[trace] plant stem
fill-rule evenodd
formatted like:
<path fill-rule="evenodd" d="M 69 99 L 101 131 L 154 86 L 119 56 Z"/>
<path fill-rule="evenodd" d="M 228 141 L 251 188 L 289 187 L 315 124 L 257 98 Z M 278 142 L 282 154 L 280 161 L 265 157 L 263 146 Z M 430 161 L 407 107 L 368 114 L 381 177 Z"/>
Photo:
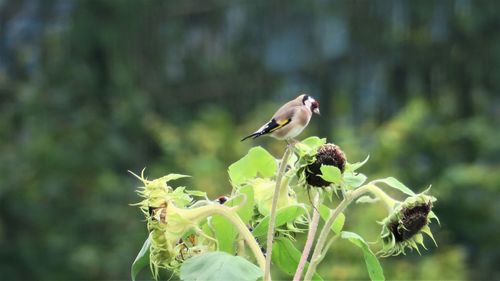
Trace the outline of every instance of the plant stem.
<path fill-rule="evenodd" d="M 231 222 L 237 229 L 241 238 L 242 237 L 251 250 L 258 264 L 262 271 L 265 271 L 265 262 L 266 262 L 259 245 L 252 234 L 236 212 L 237 207 L 228 208 L 227 206 L 217 205 L 218 204 L 207 205 L 191 209 L 187 209 L 177 208 L 172 204 L 167 207 L 170 212 L 180 214 L 180 216 L 185 218 L 190 221 L 195 222 L 206 218 L 215 214 L 222 216 Z"/>
<path fill-rule="evenodd" d="M 238 242 L 238 256 L 244 257 L 245 255 L 245 240 L 241 238 L 240 238 Z"/>
<path fill-rule="evenodd" d="M 366 185 L 366 189 L 376 197 L 383 201 L 388 211 L 391 212 L 394 206 L 397 202 L 397 201 L 388 195 L 382 190 L 377 186 L 370 183 Z"/>
<path fill-rule="evenodd" d="M 318 227 L 319 219 L 319 213 L 317 209 L 319 204 L 319 192 L 316 192 L 315 196 L 312 203 L 313 210 L 313 214 L 312 219 L 310 224 L 307 238 L 297 269 L 293 279 L 293 281 L 299 281 L 301 277 L 311 249 L 312 247 L 316 232 Z"/>
<path fill-rule="evenodd" d="M 246 243 L 249 247 L 254 255 L 259 266 L 264 272 L 265 268 L 265 260 L 259 245 L 252 234 L 237 214 L 227 210 L 227 208 L 223 206 L 211 206 L 210 210 L 209 210 L 207 215 L 217 214 L 221 215 L 226 218 L 238 229 L 240 236 L 244 239 Z"/>
<path fill-rule="evenodd" d="M 274 236 L 277 206 L 280 191 L 281 183 L 289 157 L 290 157 L 292 149 L 291 145 L 287 145 L 287 147 L 285 151 L 281 162 L 279 168 L 276 178 L 276 184 L 270 213 L 270 217 L 268 230 L 267 235 L 267 244 L 265 266 L 264 277 L 264 281 L 271 281 L 270 270 L 272 251 L 273 240 Z"/>
<path fill-rule="evenodd" d="M 328 237 L 329 231 L 330 233 L 330 228 L 333 223 L 338 215 L 352 202 L 351 196 L 347 193 L 346 196 L 340 203 L 335 210 L 331 213 L 329 217 L 325 223 L 321 231 L 316 245 L 311 258 L 310 264 L 306 273 L 304 280 L 311 280 L 312 276 L 315 271 L 321 257 L 322 250 L 325 243 Z"/>
<path fill-rule="evenodd" d="M 310 264 L 306 273 L 304 280 L 311 280 L 312 276 L 315 271 L 318 264 L 322 260 L 323 249 L 327 240 L 331 227 L 338 215 L 344 211 L 344 210 L 353 200 L 367 192 L 370 192 L 374 185 L 369 183 L 355 190 L 346 193 L 344 198 L 337 207 L 330 215 L 323 227 L 321 231 L 311 259 Z"/>

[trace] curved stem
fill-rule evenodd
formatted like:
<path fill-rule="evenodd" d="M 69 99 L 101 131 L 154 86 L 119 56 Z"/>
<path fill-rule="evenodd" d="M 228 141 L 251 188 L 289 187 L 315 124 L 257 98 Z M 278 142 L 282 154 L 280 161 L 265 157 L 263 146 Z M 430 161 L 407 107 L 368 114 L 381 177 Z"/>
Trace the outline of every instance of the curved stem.
<path fill-rule="evenodd" d="M 312 247 L 316 232 L 318 227 L 319 219 L 318 205 L 319 201 L 319 192 L 316 192 L 315 196 L 312 203 L 313 210 L 313 214 L 312 219 L 310 224 L 307 238 L 297 269 L 293 279 L 293 281 L 299 281 L 301 277 L 311 249 Z"/>
<path fill-rule="evenodd" d="M 346 193 L 344 198 L 337 207 L 330 215 L 323 227 L 321 231 L 308 268 L 304 280 L 311 280 L 312 276 L 315 271 L 318 264 L 322 260 L 323 249 L 327 240 L 331 227 L 338 215 L 343 212 L 346 207 L 355 199 L 363 194 L 371 191 L 375 185 L 369 183 L 357 189 L 350 192 Z"/>
<path fill-rule="evenodd" d="M 171 212 L 179 214 L 183 217 L 192 222 L 195 222 L 215 214 L 222 216 L 231 222 L 237 229 L 239 233 L 240 237 L 242 237 L 253 253 L 258 264 L 262 271 L 265 271 L 265 259 L 259 246 L 254 237 L 245 224 L 241 219 L 235 212 L 235 207 L 230 208 L 220 205 L 214 204 L 212 205 L 208 205 L 192 209 L 184 209 L 178 208 L 172 205 L 166 208 L 170 208 Z"/>
<path fill-rule="evenodd" d="M 288 144 L 281 162 L 276 178 L 276 184 L 270 213 L 270 217 L 268 230 L 267 235 L 267 244 L 265 266 L 264 277 L 264 281 L 271 281 L 270 270 L 272 252 L 273 238 L 274 236 L 277 206 L 280 191 L 281 187 L 281 183 L 289 157 L 290 157 L 292 149 L 291 150 L 291 145 Z"/>
<path fill-rule="evenodd" d="M 310 264 L 306 273 L 304 280 L 311 280 L 312 276 L 316 269 L 317 265 L 321 259 L 321 255 L 323 247 L 328 237 L 329 231 L 330 233 L 330 228 L 333 223 L 338 215 L 352 202 L 351 196 L 347 195 L 340 203 L 335 210 L 331 213 L 329 217 L 325 223 L 321 231 L 316 245 L 311 258 Z"/>
<path fill-rule="evenodd" d="M 238 256 L 244 257 L 245 255 L 245 240 L 240 238 L 238 241 Z"/>
<path fill-rule="evenodd" d="M 397 202 L 397 201 L 388 195 L 382 190 L 377 186 L 369 183 L 370 184 L 365 185 L 367 190 L 371 193 L 376 197 L 383 201 L 388 211 L 391 212 L 394 206 Z"/>
<path fill-rule="evenodd" d="M 224 209 L 226 207 L 220 206 L 211 206 L 216 208 L 209 209 L 212 214 L 217 214 L 221 215 L 226 218 L 238 229 L 240 236 L 244 239 L 246 243 L 249 247 L 254 255 L 259 266 L 261 270 L 265 271 L 265 260 L 259 245 L 256 241 L 254 237 L 240 218 L 240 217 L 235 214 Z"/>

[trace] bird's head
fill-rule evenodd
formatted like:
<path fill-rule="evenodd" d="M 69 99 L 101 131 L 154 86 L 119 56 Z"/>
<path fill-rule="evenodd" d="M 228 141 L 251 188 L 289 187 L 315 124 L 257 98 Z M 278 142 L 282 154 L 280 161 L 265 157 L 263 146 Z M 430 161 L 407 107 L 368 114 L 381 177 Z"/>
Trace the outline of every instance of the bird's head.
<path fill-rule="evenodd" d="M 319 104 L 318 100 L 317 102 L 313 97 L 304 94 L 304 95 L 299 96 L 302 97 L 302 103 L 314 113 L 320 115 Z"/>

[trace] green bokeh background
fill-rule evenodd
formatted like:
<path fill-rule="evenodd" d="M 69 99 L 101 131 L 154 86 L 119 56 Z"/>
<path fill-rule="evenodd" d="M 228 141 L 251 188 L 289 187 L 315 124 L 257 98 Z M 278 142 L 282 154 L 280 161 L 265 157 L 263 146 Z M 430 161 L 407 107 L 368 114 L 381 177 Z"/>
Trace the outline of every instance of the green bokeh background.
<path fill-rule="evenodd" d="M 129 204 L 139 201 L 134 191 L 139 182 L 126 171 L 138 172 L 144 167 L 149 178 L 175 172 L 194 176 L 178 183 L 205 191 L 212 197 L 231 192 L 226 169 L 252 146 L 261 144 L 278 158 L 285 148 L 282 142 L 264 138 L 241 143 L 238 139 L 260 126 L 280 104 L 305 91 L 320 100 L 322 116 L 315 116 L 301 138 L 314 134 L 340 145 L 352 163 L 370 156 L 370 161 L 361 170 L 371 178 L 395 176 L 417 192 L 432 184 L 432 194 L 438 198 L 435 210 L 442 224 L 433 228 L 439 249 L 427 241 L 430 250 L 420 257 L 415 253 L 381 260 L 387 279 L 400 280 L 500 279 L 500 95 L 500 2 L 495 0 L 417 1 L 234 1 L 18 0 L 0 0 L 0 279 L 5 280 L 129 280 L 129 269 L 147 234 L 142 214 Z M 356 280 L 368 278 L 360 250 L 339 240 L 318 270 L 325 279 Z M 385 217 L 383 206 L 355 205 L 347 213 L 346 229 L 362 234 L 368 241 L 375 241 L 381 228 L 374 222 Z"/>

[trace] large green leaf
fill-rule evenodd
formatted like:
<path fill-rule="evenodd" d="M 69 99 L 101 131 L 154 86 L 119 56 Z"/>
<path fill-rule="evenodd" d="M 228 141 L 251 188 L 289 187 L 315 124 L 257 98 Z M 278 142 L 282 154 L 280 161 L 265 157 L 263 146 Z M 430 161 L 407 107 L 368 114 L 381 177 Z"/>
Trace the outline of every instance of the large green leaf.
<path fill-rule="evenodd" d="M 364 203 L 374 203 L 379 201 L 379 198 L 375 197 L 372 197 L 368 195 L 364 195 L 360 197 L 355 201 L 357 203 L 355 204 Z"/>
<path fill-rule="evenodd" d="M 211 225 L 214 231 L 215 237 L 218 241 L 219 250 L 232 254 L 235 252 L 235 242 L 238 234 L 238 230 L 234 226 L 234 225 L 225 218 L 218 215 L 214 215 L 211 221 Z M 255 202 L 253 196 L 253 190 L 251 186 L 244 186 L 238 190 L 238 193 L 245 194 L 246 200 L 243 206 L 237 212 L 240 217 L 244 223 L 248 223 L 252 216 Z M 232 206 L 236 206 L 241 204 L 245 197 L 241 195 L 240 196 L 236 196 L 224 203 L 224 205 L 232 207 Z"/>
<path fill-rule="evenodd" d="M 313 136 L 305 139 L 295 144 L 296 154 L 297 152 L 300 156 L 309 155 L 315 155 L 319 147 L 326 143 L 326 139 L 324 138 L 321 139 L 315 136 Z"/>
<path fill-rule="evenodd" d="M 254 147 L 242 158 L 236 162 L 229 166 L 228 172 L 231 181 L 233 185 L 238 185 L 243 183 L 249 179 L 253 178 L 259 174 L 265 177 L 269 177 L 273 176 L 276 172 L 277 168 L 277 162 L 275 158 L 268 152 L 264 148 L 260 147 Z"/>
<path fill-rule="evenodd" d="M 325 181 L 333 183 L 339 183 L 341 180 L 341 176 L 342 178 L 341 172 L 337 167 L 329 165 L 321 165 L 320 170 L 322 174 L 321 176 Z"/>
<path fill-rule="evenodd" d="M 272 254 L 272 258 L 273 264 L 277 266 L 280 270 L 290 276 L 294 276 L 300 260 L 301 254 L 299 250 L 295 248 L 294 244 L 288 239 L 284 238 L 275 238 L 273 245 Z M 318 274 L 314 273 L 313 280 L 323 280 Z M 306 268 L 307 270 L 308 263 L 306 263 Z"/>
<path fill-rule="evenodd" d="M 381 182 L 386 184 L 389 186 L 399 190 L 404 193 L 411 196 L 415 195 L 415 193 L 398 180 L 397 179 L 392 177 L 387 177 L 389 178 L 379 179 L 373 182 Z"/>
<path fill-rule="evenodd" d="M 181 280 L 231 280 L 254 281 L 262 277 L 263 273 L 258 267 L 242 257 L 231 255 L 224 252 L 209 252 L 189 259 L 181 265 L 180 276 Z"/>
<path fill-rule="evenodd" d="M 232 207 L 240 205 L 244 198 L 242 195 L 238 196 L 238 194 L 245 194 L 246 198 L 246 201 L 243 206 L 240 207 L 237 212 L 240 217 L 244 223 L 248 223 L 254 213 L 255 202 L 254 197 L 254 192 L 252 186 L 245 186 L 238 189 L 237 194 L 231 199 L 227 201 L 224 205 Z"/>
<path fill-rule="evenodd" d="M 214 230 L 215 237 L 218 241 L 219 250 L 226 252 L 230 254 L 234 254 L 235 250 L 235 242 L 238 235 L 238 232 L 231 222 L 230 222 L 225 218 L 219 215 L 214 215 L 211 220 L 211 224 Z"/>
<path fill-rule="evenodd" d="M 139 273 L 145 266 L 149 264 L 150 260 L 150 255 L 151 237 L 148 237 L 144 243 L 141 249 L 133 263 L 131 269 L 131 280 L 135 281 L 135 279 Z"/>
<path fill-rule="evenodd" d="M 340 234 L 343 228 L 345 221 L 345 215 L 341 212 L 335 219 L 331 227 L 332 231 L 336 234 Z M 319 207 L 319 211 L 321 218 L 325 221 L 327 220 L 330 215 L 330 208 L 322 204 Z"/>
<path fill-rule="evenodd" d="M 276 211 L 276 216 L 275 227 L 280 226 L 288 222 L 292 222 L 298 217 L 304 214 L 306 209 L 301 205 L 294 205 L 290 206 L 284 207 Z M 270 217 L 266 215 L 262 220 L 254 229 L 253 232 L 254 236 L 257 237 L 264 236 L 267 232 Z"/>
<path fill-rule="evenodd" d="M 367 177 L 363 174 L 361 173 L 345 172 L 344 175 L 344 182 L 349 186 L 353 188 L 356 188 L 360 186 L 366 181 Z"/>
<path fill-rule="evenodd" d="M 383 270 L 377 258 L 370 249 L 366 241 L 362 237 L 357 234 L 352 232 L 343 231 L 341 237 L 348 240 L 352 243 L 358 247 L 362 249 L 365 261 L 369 275 L 371 280 L 385 280 L 384 273 L 383 275 Z"/>

